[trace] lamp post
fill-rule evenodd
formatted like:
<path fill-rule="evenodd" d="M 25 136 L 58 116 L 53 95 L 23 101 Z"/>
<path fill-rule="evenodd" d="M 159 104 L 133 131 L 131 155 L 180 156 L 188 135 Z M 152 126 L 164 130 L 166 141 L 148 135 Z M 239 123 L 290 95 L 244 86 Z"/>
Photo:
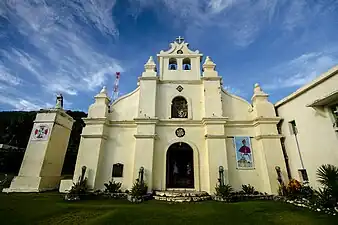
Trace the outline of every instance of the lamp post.
<path fill-rule="evenodd" d="M 219 177 L 220 185 L 223 186 L 224 184 L 224 167 L 223 166 L 219 166 Z"/>
<path fill-rule="evenodd" d="M 144 169 L 143 165 L 141 168 L 140 166 L 139 173 L 139 179 L 142 184 L 143 182 Z"/>

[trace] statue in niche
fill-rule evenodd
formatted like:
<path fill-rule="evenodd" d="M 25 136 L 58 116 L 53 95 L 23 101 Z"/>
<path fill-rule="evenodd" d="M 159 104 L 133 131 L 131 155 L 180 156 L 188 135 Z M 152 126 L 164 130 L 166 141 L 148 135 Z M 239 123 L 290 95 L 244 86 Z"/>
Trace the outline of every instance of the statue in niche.
<path fill-rule="evenodd" d="M 186 99 L 180 96 L 176 97 L 175 97 L 172 102 L 172 118 L 187 118 L 188 116 L 188 107 Z"/>

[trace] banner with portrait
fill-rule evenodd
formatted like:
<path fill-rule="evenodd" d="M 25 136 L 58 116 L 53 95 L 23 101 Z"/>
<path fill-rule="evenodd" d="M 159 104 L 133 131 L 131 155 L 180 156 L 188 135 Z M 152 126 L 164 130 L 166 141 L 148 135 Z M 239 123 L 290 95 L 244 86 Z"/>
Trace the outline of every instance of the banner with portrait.
<path fill-rule="evenodd" d="M 250 137 L 244 136 L 236 136 L 238 137 L 234 137 L 234 143 L 236 154 L 236 160 L 237 168 L 242 169 L 253 169 L 254 167 L 251 144 Z"/>

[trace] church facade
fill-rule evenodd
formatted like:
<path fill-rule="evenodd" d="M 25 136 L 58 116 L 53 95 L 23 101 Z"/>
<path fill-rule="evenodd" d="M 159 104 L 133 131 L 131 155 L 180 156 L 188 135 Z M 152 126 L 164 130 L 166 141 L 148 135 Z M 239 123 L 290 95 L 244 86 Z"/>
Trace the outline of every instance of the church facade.
<path fill-rule="evenodd" d="M 240 189 L 242 184 L 251 184 L 260 192 L 277 193 L 278 185 L 276 167 L 278 167 L 282 177 L 287 177 L 284 159 L 277 127 L 280 118 L 276 116 L 274 105 L 268 101 L 268 96 L 257 83 L 253 89 L 252 104 L 222 89 L 222 79 L 216 71 L 214 63 L 209 56 L 202 62 L 203 55 L 198 51 L 189 50 L 189 44 L 180 38 L 170 44 L 170 49 L 157 54 L 158 68 L 151 56 L 144 66 L 144 71 L 138 81 L 138 86 L 133 92 L 121 97 L 111 104 L 104 87 L 95 97 L 95 101 L 89 108 L 81 138 L 73 181 L 77 180 L 81 173 L 82 165 L 87 167 L 88 186 L 92 189 L 103 189 L 105 183 L 112 179 L 123 183 L 123 189 L 130 189 L 138 177 L 141 168 L 144 172 L 144 179 L 150 190 L 185 189 L 214 193 L 215 187 L 219 181 L 230 184 L 236 189 Z M 72 180 L 62 180 L 60 188 L 62 192 L 68 190 L 72 184 Z"/>
<path fill-rule="evenodd" d="M 137 89 L 111 103 L 105 87 L 96 95 L 94 103 L 88 108 L 88 117 L 83 119 L 86 125 L 82 131 L 73 179 L 60 180 L 63 163 L 72 126 L 74 121 L 62 108 L 62 96 L 58 97 L 56 108 L 40 111 L 37 115 L 18 176 L 13 179 L 10 187 L 4 192 L 36 192 L 58 188 L 60 192 L 67 192 L 80 176 L 84 165 L 86 169 L 86 175 L 89 188 L 93 190 L 104 189 L 104 184 L 112 179 L 122 183 L 122 189 L 130 189 L 141 173 L 150 190 L 186 190 L 203 191 L 213 194 L 218 183 L 230 184 L 234 189 L 239 190 L 243 184 L 252 184 L 258 192 L 277 193 L 280 179 L 287 181 L 289 175 L 285 158 L 285 152 L 280 141 L 283 136 L 277 129 L 283 115 L 282 107 L 278 109 L 281 117 L 276 116 L 275 106 L 268 100 L 268 96 L 257 83 L 253 88 L 251 103 L 222 89 L 222 78 L 216 70 L 216 65 L 208 56 L 204 59 L 200 52 L 189 49 L 189 45 L 180 37 L 170 44 L 170 48 L 157 54 L 158 68 L 151 56 L 144 66 L 144 71 L 139 78 Z M 297 170 L 297 159 L 293 157 L 294 163 L 290 170 Z"/>

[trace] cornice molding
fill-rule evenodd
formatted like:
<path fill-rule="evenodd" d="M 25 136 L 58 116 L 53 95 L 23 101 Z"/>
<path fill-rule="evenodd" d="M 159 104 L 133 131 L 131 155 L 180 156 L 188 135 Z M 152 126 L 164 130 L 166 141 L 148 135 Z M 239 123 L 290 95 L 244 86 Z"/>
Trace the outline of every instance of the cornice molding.
<path fill-rule="evenodd" d="M 84 123 L 87 125 L 109 125 L 109 121 L 108 118 L 83 118 Z"/>
<path fill-rule="evenodd" d="M 214 124 L 226 124 L 228 120 L 228 117 L 206 117 L 202 118 L 202 123 L 203 125 Z"/>
<path fill-rule="evenodd" d="M 256 126 L 262 124 L 275 124 L 275 125 L 279 123 L 279 121 L 283 118 L 279 117 L 258 117 L 254 119 L 253 118 L 253 122 L 252 120 L 254 126 Z"/>
<path fill-rule="evenodd" d="M 137 139 L 157 139 L 157 134 L 150 135 L 140 134 L 136 134 L 133 136 Z"/>
<path fill-rule="evenodd" d="M 158 126 L 176 126 L 181 125 L 194 126 L 198 126 L 202 125 L 202 121 L 200 120 L 183 119 L 179 119 L 176 118 L 172 119 L 165 119 L 159 120 Z"/>
<path fill-rule="evenodd" d="M 222 80 L 222 77 L 218 77 L 220 76 L 216 77 L 202 77 L 201 79 L 204 81 L 218 81 Z"/>
<path fill-rule="evenodd" d="M 202 80 L 198 79 L 200 80 L 159 80 L 159 83 L 162 84 L 197 84 L 195 85 L 199 84 L 202 84 Z"/>
<path fill-rule="evenodd" d="M 106 135 L 92 134 L 81 134 L 81 137 L 86 138 L 101 138 L 107 140 L 108 138 L 108 136 Z"/>
<path fill-rule="evenodd" d="M 139 124 L 157 124 L 159 120 L 159 119 L 155 117 L 156 118 L 134 118 L 134 123 L 138 125 Z"/>
<path fill-rule="evenodd" d="M 141 76 L 141 77 L 138 78 L 138 81 L 143 80 L 154 80 L 158 81 L 159 79 L 159 77 L 158 76 L 146 77 Z"/>
<path fill-rule="evenodd" d="M 207 134 L 203 137 L 205 137 L 205 139 L 225 139 L 228 137 L 225 135 L 219 135 L 211 134 Z"/>
<path fill-rule="evenodd" d="M 122 120 L 120 121 L 116 120 L 112 120 L 108 121 L 107 118 L 83 118 L 85 124 L 95 125 L 96 124 L 105 124 L 109 126 L 124 126 L 133 127 L 139 124 L 155 124 L 159 126 L 175 126 L 179 125 L 194 126 L 198 126 L 212 124 L 223 124 L 227 127 L 239 127 L 237 126 L 247 127 L 256 126 L 262 124 L 278 124 L 282 118 L 278 117 L 265 118 L 263 117 L 256 118 L 252 120 L 231 120 L 227 117 L 206 117 L 201 119 L 203 120 L 182 119 L 175 118 L 171 119 L 160 119 L 156 118 L 136 118 L 132 120 Z M 52 123 L 52 121 L 36 121 L 39 122 L 48 122 Z"/>
<path fill-rule="evenodd" d="M 264 134 L 262 135 L 258 135 L 254 137 L 256 140 L 267 139 L 280 139 L 284 137 L 283 135 L 277 134 Z"/>

